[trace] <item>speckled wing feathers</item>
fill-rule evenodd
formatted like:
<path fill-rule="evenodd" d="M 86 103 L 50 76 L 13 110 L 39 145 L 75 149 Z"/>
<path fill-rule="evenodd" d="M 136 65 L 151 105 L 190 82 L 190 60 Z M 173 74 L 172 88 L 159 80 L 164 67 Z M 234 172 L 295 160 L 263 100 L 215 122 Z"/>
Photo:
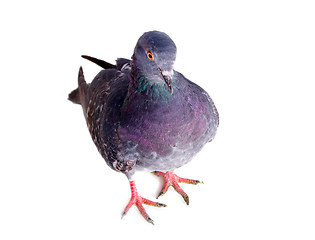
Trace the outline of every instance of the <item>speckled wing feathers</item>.
<path fill-rule="evenodd" d="M 129 82 L 128 75 L 118 70 L 110 69 L 108 70 L 103 70 L 96 76 L 91 85 L 88 92 L 89 100 L 89 105 L 87 109 L 87 124 L 94 142 L 102 156 L 103 156 L 109 166 L 115 170 L 123 172 L 129 171 L 136 162 L 129 159 L 117 158 L 120 151 L 121 140 L 119 137 L 118 131 L 121 119 L 121 112 L 120 110 L 123 104 L 127 91 Z"/>

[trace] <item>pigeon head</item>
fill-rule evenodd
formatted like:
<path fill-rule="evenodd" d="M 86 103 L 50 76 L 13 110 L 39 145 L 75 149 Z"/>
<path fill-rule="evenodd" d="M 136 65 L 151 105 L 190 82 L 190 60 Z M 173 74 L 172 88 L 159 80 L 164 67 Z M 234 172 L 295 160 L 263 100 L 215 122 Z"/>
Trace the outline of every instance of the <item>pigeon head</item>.
<path fill-rule="evenodd" d="M 156 31 L 151 31 L 143 34 L 139 39 L 135 48 L 133 56 L 133 67 L 150 82 L 156 84 L 166 84 L 171 94 L 173 89 L 173 67 L 176 57 L 176 45 L 168 35 L 162 32 Z"/>

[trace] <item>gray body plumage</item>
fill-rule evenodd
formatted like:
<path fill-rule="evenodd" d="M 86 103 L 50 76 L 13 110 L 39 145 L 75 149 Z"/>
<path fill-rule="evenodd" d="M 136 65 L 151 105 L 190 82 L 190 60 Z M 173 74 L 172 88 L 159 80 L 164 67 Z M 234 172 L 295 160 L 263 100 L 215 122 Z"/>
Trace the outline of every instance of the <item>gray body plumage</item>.
<path fill-rule="evenodd" d="M 154 31 L 146 33 L 139 39 L 132 60 L 118 59 L 115 66 L 98 59 L 85 57 L 106 69 L 102 70 L 90 84 L 86 84 L 81 67 L 79 74 L 79 87 L 69 95 L 69 100 L 82 105 L 87 124 L 93 140 L 99 151 L 109 166 L 113 169 L 125 173 L 129 178 L 137 170 L 157 171 L 170 171 L 182 166 L 191 160 L 201 149 L 205 144 L 214 138 L 219 122 L 218 113 L 210 96 L 200 87 L 187 79 L 180 73 L 173 70 L 176 53 L 176 46 L 166 34 Z M 149 50 L 154 56 L 154 60 L 147 59 Z"/>

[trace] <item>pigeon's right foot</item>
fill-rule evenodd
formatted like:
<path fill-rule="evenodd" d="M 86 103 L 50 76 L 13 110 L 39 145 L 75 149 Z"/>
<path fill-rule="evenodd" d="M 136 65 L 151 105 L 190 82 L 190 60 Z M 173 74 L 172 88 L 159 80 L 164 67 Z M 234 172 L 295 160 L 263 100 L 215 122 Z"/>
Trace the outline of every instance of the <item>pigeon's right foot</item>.
<path fill-rule="evenodd" d="M 156 202 L 151 201 L 144 198 L 139 195 L 136 188 L 135 183 L 134 181 L 130 181 L 130 185 L 132 194 L 131 198 L 124 211 L 122 215 L 122 217 L 124 217 L 132 206 L 133 205 L 135 204 L 144 218 L 149 222 L 153 224 L 154 224 L 152 219 L 149 217 L 144 208 L 141 204 L 145 204 L 158 207 L 167 207 L 165 206 L 167 205 Z"/>

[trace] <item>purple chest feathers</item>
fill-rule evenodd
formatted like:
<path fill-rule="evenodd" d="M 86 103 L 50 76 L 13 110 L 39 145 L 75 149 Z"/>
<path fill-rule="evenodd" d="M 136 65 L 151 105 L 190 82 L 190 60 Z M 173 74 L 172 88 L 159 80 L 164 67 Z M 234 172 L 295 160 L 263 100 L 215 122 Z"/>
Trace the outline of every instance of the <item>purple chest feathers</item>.
<path fill-rule="evenodd" d="M 192 145 L 196 145 L 205 144 L 207 137 L 207 133 L 209 126 L 209 109 L 207 109 L 208 104 L 202 104 L 198 101 L 193 101 L 187 97 L 170 104 L 159 104 L 143 105 L 139 104 L 135 107 L 131 108 L 126 117 L 124 123 L 123 121 L 120 127 L 119 132 L 120 137 L 123 142 L 130 142 L 137 147 L 137 151 L 145 152 L 148 153 L 153 152 L 162 157 L 167 155 L 171 152 L 173 148 L 178 148 L 184 150 Z"/>

